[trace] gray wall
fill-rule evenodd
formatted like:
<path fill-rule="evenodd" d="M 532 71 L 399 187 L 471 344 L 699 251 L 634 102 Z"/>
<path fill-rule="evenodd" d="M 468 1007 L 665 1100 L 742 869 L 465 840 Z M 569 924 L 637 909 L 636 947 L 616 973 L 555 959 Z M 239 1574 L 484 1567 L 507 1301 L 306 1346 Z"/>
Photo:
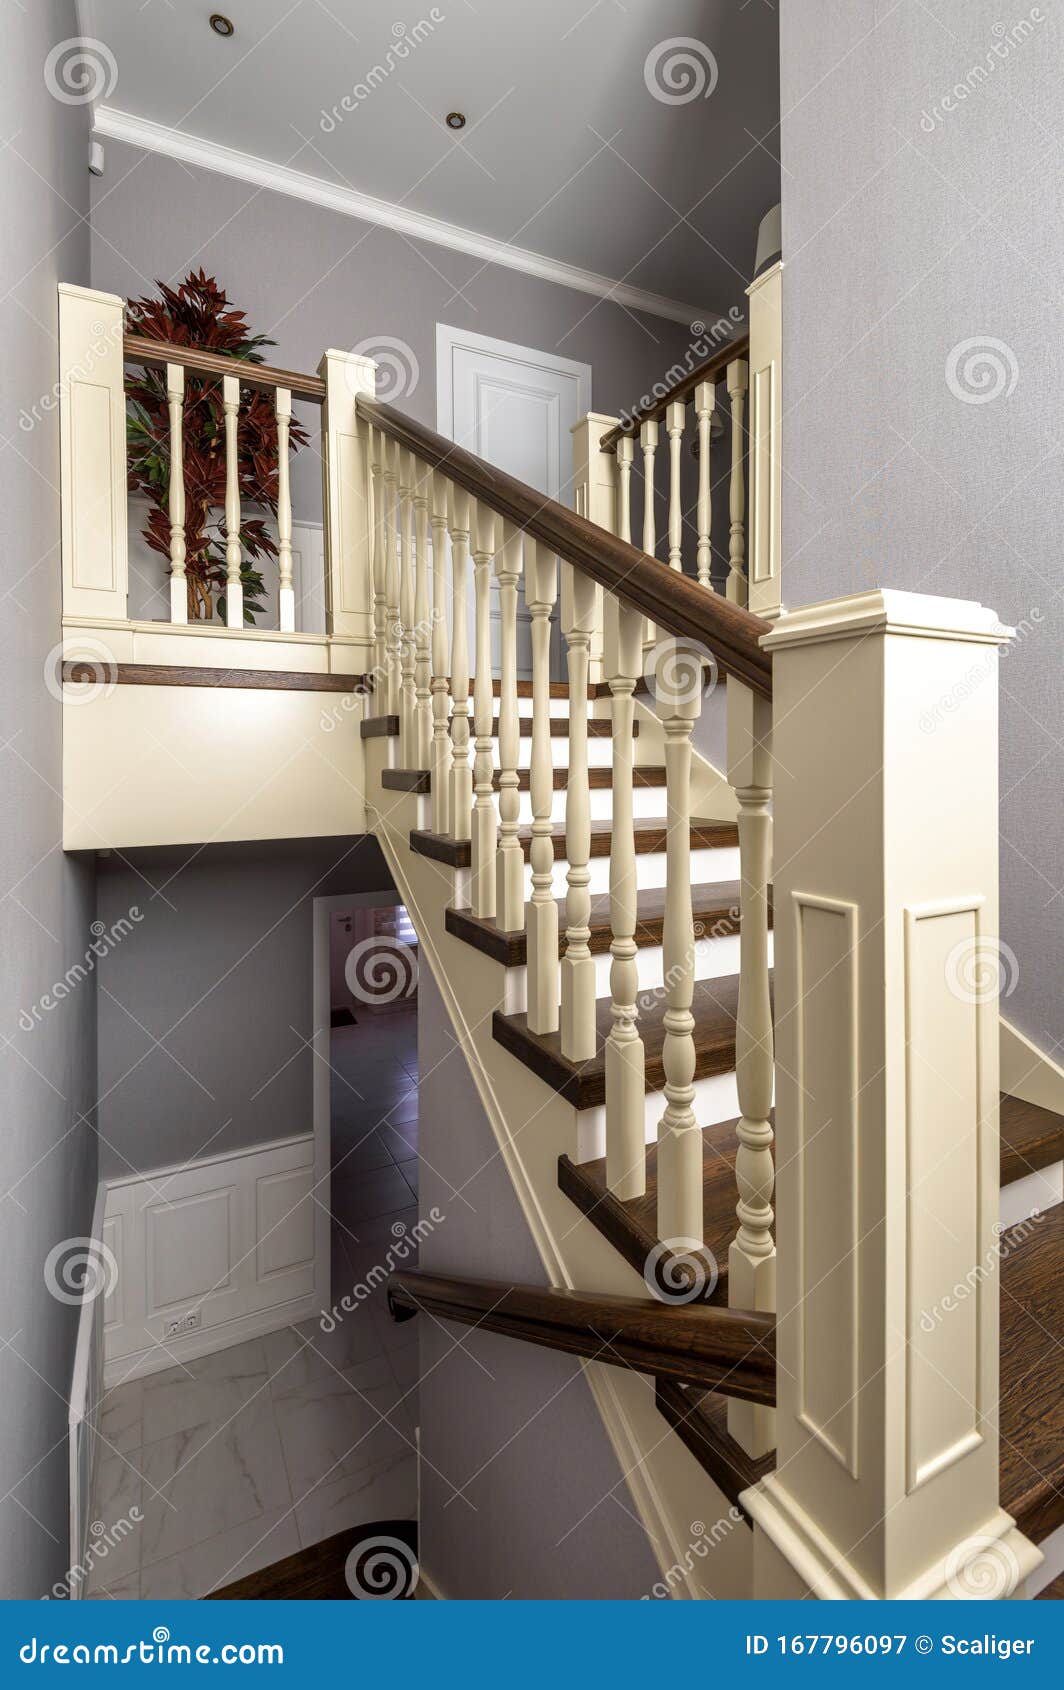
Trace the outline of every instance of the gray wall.
<path fill-rule="evenodd" d="M 651 1591 L 660 1574 L 579 1363 L 547 1350 L 491 1334 L 420 1319 L 419 1412 L 421 1446 L 420 1551 L 425 1567 L 449 1599 L 635 1599 Z M 423 1222 L 435 1209 L 445 1218 L 422 1239 L 419 1265 L 426 1270 L 546 1285 L 545 1273 L 435 982 L 425 968 L 419 978 L 420 1215 Z"/>
<path fill-rule="evenodd" d="M 5 17 L 0 92 L 6 146 L 0 166 L 0 337 L 5 362 L 0 454 L 0 502 L 4 523 L 0 712 L 4 725 L 0 767 L 0 992 L 3 1031 L 0 1172 L 4 1245 L 0 1327 L 0 1493 L 0 1597 L 38 1597 L 68 1569 L 66 1410 L 77 1312 L 48 1294 L 42 1268 L 52 1245 L 89 1233 L 95 1194 L 95 1014 L 93 982 L 87 978 L 38 1020 L 31 1009 L 87 950 L 93 913 L 92 866 L 68 860 L 61 852 L 61 706 L 45 687 L 47 657 L 60 639 L 59 458 L 57 415 L 51 410 L 29 429 L 19 426 L 57 380 L 57 280 L 89 281 L 87 126 L 85 110 L 55 101 L 44 86 L 44 65 L 51 46 L 77 32 L 73 0 L 40 0 L 31 8 L 11 8 Z"/>
<path fill-rule="evenodd" d="M 317 896 L 393 889 L 391 879 L 375 839 L 353 838 L 149 850 L 104 856 L 98 863 L 98 918 L 109 929 L 125 917 L 130 929 L 108 952 L 99 969 L 100 1162 L 103 1177 L 114 1178 L 311 1130 L 313 1054 L 304 1042 L 312 1033 L 313 899 Z"/>
<path fill-rule="evenodd" d="M 1056 5 L 1002 11 L 990 0 L 950 6 L 878 8 L 862 0 L 833 0 L 829 28 L 809 30 L 808 6 L 787 0 L 781 9 L 785 417 L 784 596 L 793 605 L 880 585 L 979 600 L 1025 632 L 1003 659 L 1001 678 L 1001 873 L 1003 937 L 1018 958 L 1018 977 L 1003 1012 L 1044 1048 L 1060 1041 L 1062 703 L 1061 527 L 1064 505 L 1059 418 L 1064 372 L 1064 317 L 1058 281 L 1064 246 L 1060 217 L 1060 68 L 1064 54 L 1064 20 Z M 960 342 L 985 343 L 1004 380 L 996 398 L 994 370 L 983 364 L 984 387 L 965 377 Z M 1001 38 L 995 28 L 1024 19 L 1028 39 Z"/>

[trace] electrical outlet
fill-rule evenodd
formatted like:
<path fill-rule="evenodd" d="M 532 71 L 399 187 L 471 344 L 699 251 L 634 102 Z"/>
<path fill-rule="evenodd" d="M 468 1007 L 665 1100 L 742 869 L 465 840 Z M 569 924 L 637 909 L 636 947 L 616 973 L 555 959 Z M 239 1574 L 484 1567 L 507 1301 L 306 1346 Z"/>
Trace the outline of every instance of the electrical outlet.
<path fill-rule="evenodd" d="M 200 1311 L 194 1310 L 183 1315 L 167 1318 L 164 1329 L 164 1336 L 171 1339 L 199 1329 L 201 1324 Z"/>

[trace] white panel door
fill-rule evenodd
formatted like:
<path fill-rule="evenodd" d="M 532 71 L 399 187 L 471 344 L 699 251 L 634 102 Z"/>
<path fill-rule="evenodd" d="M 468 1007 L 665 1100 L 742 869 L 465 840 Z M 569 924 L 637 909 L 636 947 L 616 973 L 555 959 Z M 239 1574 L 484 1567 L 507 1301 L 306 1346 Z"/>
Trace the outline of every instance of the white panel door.
<path fill-rule="evenodd" d="M 571 505 L 571 429 L 592 407 L 591 366 L 520 345 L 437 324 L 437 426 L 440 433 L 563 504 Z M 528 617 L 522 595 L 519 601 L 518 672 L 521 679 L 531 677 L 531 649 Z M 552 667 L 555 678 L 562 678 L 560 642 L 555 624 Z M 492 604 L 493 661 L 498 662 L 498 612 Z"/>

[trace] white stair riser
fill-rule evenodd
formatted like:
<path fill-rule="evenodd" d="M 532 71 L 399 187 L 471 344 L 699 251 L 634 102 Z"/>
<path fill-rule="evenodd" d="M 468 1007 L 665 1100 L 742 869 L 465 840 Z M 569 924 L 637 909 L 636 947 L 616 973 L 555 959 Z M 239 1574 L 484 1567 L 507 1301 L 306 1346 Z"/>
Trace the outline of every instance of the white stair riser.
<path fill-rule="evenodd" d="M 636 818 L 662 817 L 666 810 L 666 798 L 665 787 L 633 787 L 633 813 Z M 593 821 L 610 821 L 613 813 L 613 794 L 611 788 L 592 789 L 590 791 L 590 813 Z M 552 803 L 552 820 L 562 824 L 565 820 L 567 792 L 564 788 L 554 792 Z M 519 820 L 521 825 L 530 824 L 533 818 L 530 792 L 521 792 L 520 797 Z"/>
<path fill-rule="evenodd" d="M 737 933 L 715 938 L 708 935 L 696 940 L 694 978 L 702 980 L 729 977 L 739 972 L 739 937 Z M 647 946 L 639 949 L 637 960 L 639 991 L 645 993 L 657 990 L 664 984 L 663 947 Z M 527 968 L 521 967 L 506 970 L 504 1003 L 505 1013 L 512 1014 L 523 1013 L 527 1007 Z M 596 998 L 610 997 L 610 972 L 612 959 L 609 952 L 595 955 Z M 561 925 L 564 933 L 564 910 Z"/>
<path fill-rule="evenodd" d="M 704 884 L 739 879 L 739 853 L 737 848 L 705 848 L 691 851 L 691 884 Z M 641 890 L 665 887 L 667 859 L 665 850 L 637 856 L 637 885 Z M 610 865 L 608 857 L 595 857 L 589 862 L 591 895 L 609 892 Z M 555 897 L 563 897 L 567 889 L 567 861 L 555 861 L 552 883 Z M 526 864 L 526 899 L 531 897 L 531 871 Z"/>
<path fill-rule="evenodd" d="M 735 1073 L 730 1072 L 695 1081 L 693 1108 L 696 1119 L 705 1126 L 738 1117 L 739 1113 Z M 576 1113 L 576 1143 L 570 1154 L 575 1162 L 580 1163 L 598 1159 L 605 1155 L 605 1106 L 600 1105 Z M 663 1091 L 648 1093 L 645 1100 L 645 1139 L 648 1144 L 657 1142 L 659 1123 L 665 1107 L 665 1097 Z"/>
<path fill-rule="evenodd" d="M 999 1219 L 1001 1227 L 1010 1228 L 1036 1214 L 1043 1214 L 1064 1200 L 1064 1163 L 1058 1162 L 1043 1169 L 1036 1170 L 1001 1188 Z"/>

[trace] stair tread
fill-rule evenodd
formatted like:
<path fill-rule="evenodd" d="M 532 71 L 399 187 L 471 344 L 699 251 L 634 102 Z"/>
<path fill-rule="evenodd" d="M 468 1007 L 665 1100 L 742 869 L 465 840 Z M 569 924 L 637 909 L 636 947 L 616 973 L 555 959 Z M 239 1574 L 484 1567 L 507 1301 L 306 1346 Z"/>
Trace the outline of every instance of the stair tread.
<path fill-rule="evenodd" d="M 399 715 L 383 715 L 360 722 L 360 734 L 363 739 L 379 737 L 398 737 L 400 733 Z M 608 717 L 587 717 L 588 738 L 612 738 L 612 720 Z M 556 738 L 568 738 L 570 733 L 569 717 L 552 716 L 548 718 L 550 736 Z M 525 715 L 518 718 L 519 738 L 530 738 L 532 733 L 533 716 Z M 470 694 L 469 728 L 471 746 L 475 735 L 472 694 Z M 491 733 L 493 738 L 499 738 L 499 720 L 496 716 L 492 722 Z M 638 737 L 640 726 L 639 722 L 633 722 L 632 737 Z"/>
<path fill-rule="evenodd" d="M 510 933 L 500 930 L 494 918 L 476 917 L 469 908 L 450 906 L 446 913 L 446 929 L 507 967 L 525 966 L 527 959 L 527 930 Z M 692 886 L 693 920 L 715 936 L 738 932 L 739 881 L 725 881 Z M 661 945 L 666 895 L 664 888 L 642 889 L 638 894 L 635 940 L 638 946 Z M 609 892 L 593 895 L 591 900 L 590 949 L 595 955 L 609 952 L 611 938 Z M 564 899 L 559 899 L 559 951 L 564 951 Z"/>
<path fill-rule="evenodd" d="M 457 868 L 468 867 L 471 860 L 471 843 L 427 830 L 412 830 L 410 835 L 411 850 Z M 739 842 L 735 823 L 707 819 L 692 819 L 690 834 L 691 849 L 732 848 Z M 650 854 L 665 851 L 668 824 L 664 818 L 639 818 L 633 823 L 636 854 Z M 613 821 L 598 820 L 591 823 L 591 857 L 604 857 L 610 854 L 613 831 Z M 555 823 L 551 831 L 555 860 L 565 860 L 565 823 Z M 532 837 L 531 824 L 520 827 L 518 836 L 527 861 Z"/>
<path fill-rule="evenodd" d="M 408 768 L 394 768 L 382 771 L 381 782 L 386 789 L 425 794 L 431 792 L 431 771 Z M 643 765 L 633 768 L 633 783 L 636 788 L 661 787 L 666 786 L 666 770 L 664 765 Z M 590 790 L 613 789 L 613 771 L 611 766 L 588 768 L 588 785 Z M 564 790 L 568 784 L 569 770 L 565 767 L 552 770 L 554 790 Z M 526 768 L 518 768 L 518 791 L 526 792 L 530 790 L 531 772 Z M 501 791 L 501 772 L 496 770 L 493 775 L 493 787 L 496 792 Z"/>
<path fill-rule="evenodd" d="M 1000 1105 L 1001 1147 L 1001 1184 L 1005 1185 L 1034 1171 L 1051 1165 L 1064 1157 L 1064 1116 L 1044 1107 L 1002 1094 Z"/>
<path fill-rule="evenodd" d="M 732 1505 L 741 1508 L 739 1495 L 775 1468 L 775 1453 L 754 1459 L 729 1435 L 727 1428 L 727 1399 L 718 1393 L 665 1380 L 656 1380 L 656 1403 L 660 1412 L 716 1483 Z M 745 1522 L 751 1523 L 743 1509 Z"/>

